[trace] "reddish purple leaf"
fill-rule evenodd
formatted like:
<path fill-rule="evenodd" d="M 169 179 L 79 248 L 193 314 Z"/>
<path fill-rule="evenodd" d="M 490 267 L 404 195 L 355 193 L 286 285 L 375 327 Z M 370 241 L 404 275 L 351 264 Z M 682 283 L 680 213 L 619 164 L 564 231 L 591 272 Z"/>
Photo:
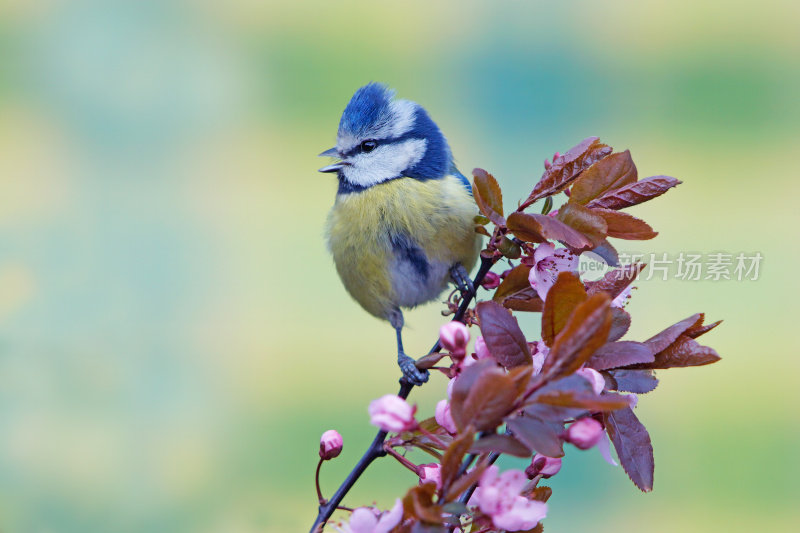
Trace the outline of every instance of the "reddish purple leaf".
<path fill-rule="evenodd" d="M 524 335 L 520 328 L 516 319 L 501 305 L 493 301 L 478 303 L 476 307 L 481 332 L 489 350 L 497 361 L 506 368 L 511 368 L 531 364 L 532 358 Z"/>
<path fill-rule="evenodd" d="M 560 436 L 563 432 L 563 423 L 545 421 L 540 419 L 527 416 L 518 416 L 507 421 L 507 426 L 514 436 L 526 445 L 540 453 L 549 457 L 560 457 L 564 455 L 563 448 L 563 442 Z"/>
<path fill-rule="evenodd" d="M 531 449 L 512 435 L 502 434 L 491 434 L 480 438 L 475 442 L 470 450 L 470 453 L 479 453 L 494 452 L 503 453 L 517 457 L 527 458 L 532 455 Z"/>
<path fill-rule="evenodd" d="M 697 341 L 685 335 L 680 335 L 676 341 L 670 345 L 664 350 L 655 354 L 655 359 L 652 363 L 637 364 L 629 368 L 652 369 L 661 369 L 677 367 L 700 366 L 717 362 L 721 359 L 715 350 L 709 347 L 700 345 Z"/>
<path fill-rule="evenodd" d="M 572 248 L 582 249 L 591 245 L 589 239 L 580 232 L 554 217 L 538 214 L 531 214 L 516 212 L 509 215 L 507 225 L 509 231 L 524 241 L 538 243 L 548 240 L 557 240 Z"/>
<path fill-rule="evenodd" d="M 589 137 L 566 152 L 559 158 L 553 162 L 552 166 L 546 170 L 528 198 L 521 206 L 522 210 L 537 200 L 560 192 L 573 182 L 583 171 L 612 152 L 612 148 L 599 142 L 598 137 Z"/>
<path fill-rule="evenodd" d="M 506 276 L 494 292 L 493 299 L 496 302 L 501 303 L 508 298 L 513 297 L 520 292 L 531 288 L 529 280 L 529 275 L 531 267 L 527 265 L 521 264 L 512 269 Z"/>
<path fill-rule="evenodd" d="M 627 213 L 623 212 L 598 208 L 592 208 L 592 212 L 601 216 L 605 221 L 607 225 L 607 235 L 610 237 L 629 240 L 646 240 L 654 238 L 658 235 L 646 222 Z"/>
<path fill-rule="evenodd" d="M 649 363 L 655 360 L 654 355 L 650 348 L 647 344 L 633 341 L 619 341 L 608 343 L 598 348 L 586 363 L 586 366 L 599 370 L 604 370 L 614 368 L 627 366 L 639 363 Z"/>
<path fill-rule="evenodd" d="M 639 394 L 648 393 L 655 389 L 658 384 L 658 380 L 650 370 L 639 370 L 617 369 L 608 372 L 609 379 L 606 380 L 609 389 L 625 392 L 631 392 Z"/>
<path fill-rule="evenodd" d="M 687 330 L 684 334 L 692 338 L 696 338 L 704 334 L 718 326 L 723 320 L 720 320 L 706 325 L 696 324 Z M 700 315 L 704 318 L 703 314 Z"/>
<path fill-rule="evenodd" d="M 661 195 L 671 188 L 678 185 L 682 182 L 672 177 L 659 175 L 646 178 L 634 183 L 632 183 L 620 188 L 608 191 L 602 196 L 591 201 L 587 206 L 592 208 L 598 207 L 617 210 L 639 204 Z"/>
<path fill-rule="evenodd" d="M 629 285 L 635 280 L 639 273 L 647 264 L 642 263 L 635 263 L 607 272 L 601 280 L 586 282 L 587 293 L 591 295 L 602 291 L 608 293 L 611 298 L 615 298 Z"/>
<path fill-rule="evenodd" d="M 612 320 L 611 329 L 609 333 L 609 342 L 613 342 L 618 340 L 623 337 L 630 327 L 631 321 L 631 317 L 629 313 L 623 309 L 618 307 L 611 307 L 612 315 Z"/>
<path fill-rule="evenodd" d="M 603 217 L 593 211 L 571 200 L 560 207 L 557 215 L 557 219 L 569 226 L 583 235 L 591 242 L 591 247 L 597 246 L 603 242 L 607 234 L 608 227 Z"/>
<path fill-rule="evenodd" d="M 639 489 L 645 492 L 651 491 L 653 487 L 654 461 L 652 444 L 649 434 L 630 408 L 626 408 L 604 414 L 604 420 L 608 434 L 617 452 L 621 465 L 630 478 Z"/>
<path fill-rule="evenodd" d="M 553 379 L 573 373 L 593 354 L 596 349 L 607 342 L 611 324 L 610 300 L 606 294 L 600 293 L 591 296 L 586 300 L 577 306 L 563 329 L 556 338 L 541 371 L 542 379 Z"/>
<path fill-rule="evenodd" d="M 496 226 L 505 226 L 505 221 L 503 214 L 502 193 L 499 185 L 494 177 L 483 169 L 475 168 L 473 172 L 474 179 L 473 196 L 481 212 L 493 222 Z"/>
<path fill-rule="evenodd" d="M 677 340 L 679 336 L 693 326 L 702 324 L 703 314 L 697 313 L 667 328 L 644 342 L 650 346 L 653 353 L 658 353 L 664 350 L 670 345 Z"/>
<path fill-rule="evenodd" d="M 530 365 L 519 367 L 508 373 L 490 360 L 482 360 L 466 368 L 455 380 L 451 400 L 451 413 L 458 429 L 473 426 L 479 431 L 495 429 L 509 412 L 526 385 L 532 369 Z"/>
<path fill-rule="evenodd" d="M 632 160 L 630 153 L 627 149 L 626 151 L 612 154 L 594 164 L 585 171 L 575 181 L 570 191 L 570 201 L 581 204 L 585 204 L 611 190 L 636 182 L 638 178 L 636 167 Z"/>
<path fill-rule="evenodd" d="M 571 272 L 560 272 L 554 284 L 547 293 L 544 308 L 542 312 L 541 333 L 542 339 L 548 347 L 552 346 L 556 336 L 563 329 L 572 313 L 578 305 L 588 298 L 583 284 L 578 276 Z"/>

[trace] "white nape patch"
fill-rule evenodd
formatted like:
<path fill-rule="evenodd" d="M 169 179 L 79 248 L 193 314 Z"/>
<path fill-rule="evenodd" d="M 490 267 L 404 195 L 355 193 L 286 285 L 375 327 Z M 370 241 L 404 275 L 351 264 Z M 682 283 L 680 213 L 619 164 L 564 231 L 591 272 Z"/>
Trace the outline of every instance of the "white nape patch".
<path fill-rule="evenodd" d="M 348 164 L 342 168 L 343 176 L 352 184 L 364 187 L 368 187 L 399 176 L 407 169 L 413 166 L 423 158 L 426 150 L 427 140 L 423 139 L 410 139 L 401 143 L 397 143 L 380 145 L 371 152 L 367 153 L 360 153 L 346 160 Z"/>
<path fill-rule="evenodd" d="M 406 133 L 412 129 L 415 123 L 415 119 L 417 104 L 408 100 L 396 100 L 390 103 L 390 112 L 392 116 L 390 123 L 391 128 L 390 137 L 398 137 Z"/>
<path fill-rule="evenodd" d="M 449 271 L 451 265 L 438 261 L 430 261 L 427 279 L 421 278 L 419 273 L 411 263 L 396 256 L 390 264 L 390 271 L 395 300 L 399 307 L 413 307 L 427 302 L 439 296 L 446 287 L 450 278 Z"/>

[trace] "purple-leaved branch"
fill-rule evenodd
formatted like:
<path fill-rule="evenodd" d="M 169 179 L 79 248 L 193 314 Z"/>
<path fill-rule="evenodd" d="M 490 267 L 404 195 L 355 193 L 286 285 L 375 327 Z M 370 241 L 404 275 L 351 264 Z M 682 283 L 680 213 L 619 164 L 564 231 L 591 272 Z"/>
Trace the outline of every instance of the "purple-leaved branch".
<path fill-rule="evenodd" d="M 695 340 L 720 323 L 705 324 L 701 312 L 675 323 L 645 341 L 623 340 L 632 318 L 625 309 L 633 283 L 646 264 L 619 265 L 618 253 L 608 238 L 645 241 L 658 235 L 646 222 L 620 210 L 657 197 L 681 182 L 665 175 L 639 179 L 629 151 L 619 152 L 591 137 L 545 163 L 545 172 L 528 197 L 506 217 L 501 188 L 493 176 L 480 168 L 473 171 L 473 195 L 481 214 L 476 217 L 476 231 L 489 238 L 473 285 L 488 291 L 489 297 L 472 305 L 475 294 L 452 293 L 446 303 L 453 320 L 441 326 L 437 343 L 417 366 L 442 372 L 449 380 L 446 399 L 439 401 L 432 416 L 422 419 L 406 399 L 414 386 L 402 380 L 399 393 L 378 398 L 369 405 L 370 421 L 380 429 L 369 448 L 332 497 L 325 500 L 318 484 L 322 464 L 340 455 L 342 436 L 332 430 L 322 435 L 316 478 L 319 512 L 310 532 L 321 532 L 337 508 L 350 513 L 349 519 L 335 527 L 349 533 L 488 533 L 510 531 L 541 532 L 552 490 L 541 482 L 559 473 L 565 444 L 583 450 L 597 447 L 606 460 L 616 466 L 611 447 L 631 481 L 644 492 L 653 489 L 654 459 L 650 435 L 634 413 L 639 397 L 657 387 L 656 370 L 709 364 L 720 360 L 716 352 Z M 383 512 L 372 507 L 343 508 L 343 498 L 375 458 L 390 456 L 419 477 L 419 483 L 398 496 L 392 509 Z M 584 281 L 578 271 L 578 258 L 588 251 L 612 267 L 600 280 Z M 515 313 L 541 313 L 541 337 L 530 341 L 519 326 Z M 501 454 L 531 459 L 527 469 L 501 471 L 494 463 Z M 415 464 L 402 451 L 417 449 L 431 457 L 427 463 Z M 510 263 L 501 274 L 489 271 L 500 259 Z M 468 348 L 473 325 L 479 329 L 472 352 Z M 554 198 L 563 192 L 565 201 L 553 212 Z M 538 201 L 542 206 L 539 213 L 525 212 Z"/>

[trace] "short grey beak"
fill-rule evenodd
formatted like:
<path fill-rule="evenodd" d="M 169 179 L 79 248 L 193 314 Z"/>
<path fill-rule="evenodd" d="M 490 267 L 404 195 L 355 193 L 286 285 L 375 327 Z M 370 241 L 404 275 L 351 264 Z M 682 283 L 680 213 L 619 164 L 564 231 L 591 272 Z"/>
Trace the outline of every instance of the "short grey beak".
<path fill-rule="evenodd" d="M 318 155 L 320 157 L 338 157 L 338 152 L 336 147 L 334 147 L 327 150 L 326 150 Z"/>
<path fill-rule="evenodd" d="M 339 170 L 345 166 L 345 162 L 338 162 L 318 169 L 319 172 L 326 173 L 338 172 Z"/>

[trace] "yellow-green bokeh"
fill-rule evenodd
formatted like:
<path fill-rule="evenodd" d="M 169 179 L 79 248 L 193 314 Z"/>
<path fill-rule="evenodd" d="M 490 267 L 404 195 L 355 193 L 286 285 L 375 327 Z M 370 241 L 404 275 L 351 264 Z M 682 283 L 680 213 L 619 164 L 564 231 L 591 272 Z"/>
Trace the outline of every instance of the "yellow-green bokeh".
<path fill-rule="evenodd" d="M 790 531 L 796 524 L 798 423 L 797 261 L 798 183 L 795 160 L 800 114 L 800 8 L 792 1 L 731 2 L 293 2 L 154 0 L 117 2 L 0 0 L 0 496 L 0 529 L 9 532 L 306 532 L 316 511 L 313 478 L 318 436 L 332 427 L 344 434 L 345 452 L 323 470 L 323 488 L 330 493 L 372 437 L 365 410 L 369 400 L 396 389 L 392 330 L 360 310 L 341 288 L 323 242 L 323 224 L 337 186 L 315 155 L 333 143 L 340 113 L 355 88 L 371 80 L 383 81 L 425 106 L 446 134 L 463 172 L 480 165 L 494 173 L 504 187 L 508 207 L 532 188 L 544 158 L 592 134 L 633 154 L 641 175 L 670 174 L 685 182 L 665 197 L 632 210 L 660 231 L 658 238 L 626 248 L 646 252 L 762 252 L 764 259 L 758 281 L 642 281 L 632 300 L 632 338 L 642 339 L 698 310 L 726 323 L 703 339 L 725 358 L 714 367 L 660 372 L 661 387 L 641 399 L 636 413 L 650 428 L 656 452 L 655 492 L 645 496 L 594 452 L 570 451 L 550 502 L 548 531 Z M 346 502 L 387 506 L 415 479 L 385 460 L 370 471 Z M 421 354 L 436 337 L 440 305 L 408 313 L 407 349 Z M 444 379 L 438 378 L 413 396 L 425 414 L 444 393 Z"/>

